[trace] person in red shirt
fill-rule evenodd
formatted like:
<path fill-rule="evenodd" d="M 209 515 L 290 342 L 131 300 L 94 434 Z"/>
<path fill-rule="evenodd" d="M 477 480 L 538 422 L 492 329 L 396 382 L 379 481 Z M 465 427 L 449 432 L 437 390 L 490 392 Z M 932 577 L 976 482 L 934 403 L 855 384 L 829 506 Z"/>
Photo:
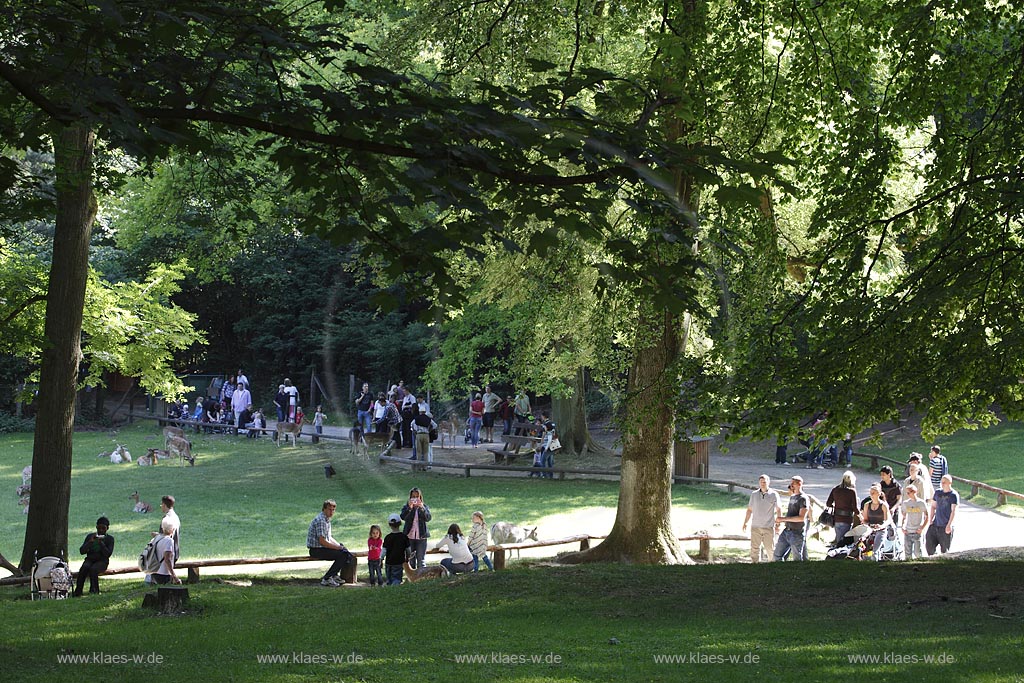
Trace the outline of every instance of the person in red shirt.
<path fill-rule="evenodd" d="M 383 541 L 381 529 L 379 525 L 371 525 L 368 540 L 368 551 L 367 558 L 369 569 L 370 586 L 384 586 L 382 570 L 382 559 Z"/>
<path fill-rule="evenodd" d="M 471 401 L 469 411 L 469 424 L 471 432 L 471 442 L 473 447 L 477 449 L 479 442 L 479 435 L 483 422 L 483 417 L 485 406 L 480 393 L 475 393 L 475 400 Z"/>

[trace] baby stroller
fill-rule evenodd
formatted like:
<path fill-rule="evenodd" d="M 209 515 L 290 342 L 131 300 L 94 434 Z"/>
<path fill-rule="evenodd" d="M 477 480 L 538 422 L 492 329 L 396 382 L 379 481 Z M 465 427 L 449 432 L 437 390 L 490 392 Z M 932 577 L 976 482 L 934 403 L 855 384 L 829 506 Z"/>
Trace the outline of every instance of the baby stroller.
<path fill-rule="evenodd" d="M 790 460 L 793 464 L 806 463 L 810 466 L 819 466 L 825 469 L 830 469 L 838 464 L 838 450 L 836 446 L 829 446 L 826 440 L 817 440 L 814 435 L 807 436 L 802 430 L 797 436 L 797 442 L 804 447 L 804 450 L 791 456 Z"/>
<path fill-rule="evenodd" d="M 896 528 L 891 523 L 880 532 L 875 534 L 875 545 L 873 554 L 876 561 L 901 561 L 905 560 L 905 556 L 904 545 L 902 536 Z"/>
<path fill-rule="evenodd" d="M 31 574 L 31 600 L 48 599 L 64 599 L 68 597 L 73 587 L 71 570 L 67 562 L 58 557 L 49 556 L 41 558 L 35 556 Z"/>
<path fill-rule="evenodd" d="M 862 524 L 854 527 L 847 532 L 844 538 L 838 540 L 836 544 L 827 550 L 826 559 L 830 560 L 851 559 L 858 560 L 866 558 L 870 550 L 872 529 L 868 525 Z"/>

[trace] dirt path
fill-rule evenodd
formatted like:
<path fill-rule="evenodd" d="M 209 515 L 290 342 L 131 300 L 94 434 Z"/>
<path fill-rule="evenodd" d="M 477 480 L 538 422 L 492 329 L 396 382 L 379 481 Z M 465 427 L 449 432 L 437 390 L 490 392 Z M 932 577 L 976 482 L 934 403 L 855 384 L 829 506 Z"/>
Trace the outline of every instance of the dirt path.
<path fill-rule="evenodd" d="M 710 477 L 755 485 L 762 472 L 772 478 L 774 488 L 784 493 L 790 477 L 797 474 L 803 477 L 805 491 L 824 501 L 833 487 L 840 483 L 844 469 L 808 469 L 802 466 L 786 465 L 776 465 L 772 459 L 734 454 L 711 453 L 709 467 Z M 972 504 L 964 496 L 970 492 L 961 491 L 961 504 L 958 509 L 951 551 L 958 551 L 1007 546 L 1024 546 L 1024 520 Z M 866 495 L 869 485 L 879 480 L 878 474 L 854 467 L 853 471 L 857 477 L 857 489 L 860 496 Z"/>
<path fill-rule="evenodd" d="M 763 447 L 748 444 L 745 448 L 733 447 L 729 453 L 723 453 L 712 447 L 710 456 L 709 476 L 714 479 L 723 479 L 756 486 L 759 475 L 766 473 L 772 478 L 774 488 L 784 493 L 790 476 L 797 474 L 803 477 L 805 491 L 824 501 L 832 487 L 839 483 L 844 469 L 817 470 L 794 465 L 784 466 L 774 464 L 773 453 L 767 453 Z M 1024 519 L 972 504 L 965 497 L 970 491 L 960 491 L 962 497 L 951 551 L 962 551 L 1009 546 L 1024 547 Z M 549 538 L 576 533 L 606 534 L 614 521 L 615 509 L 600 508 L 573 511 L 533 521 L 545 528 L 544 536 Z M 493 463 L 493 456 L 485 449 L 501 445 L 481 444 L 478 448 L 466 447 L 459 436 L 457 447 L 442 449 L 435 443 L 434 457 L 437 462 L 458 463 Z M 739 534 L 743 516 L 741 506 L 736 513 L 719 513 L 700 519 L 698 525 L 715 533 Z M 573 462 L 573 467 L 609 468 L 618 465 L 617 457 L 605 455 L 588 457 L 585 462 Z M 855 467 L 859 494 L 865 495 L 870 484 L 878 480 L 877 474 Z M 674 523 L 679 534 L 688 534 L 696 531 L 692 520 L 680 514 Z M 328 426 L 324 431 L 329 434 L 347 437 L 348 429 Z M 615 436 L 613 432 L 602 432 L 597 439 L 611 447 Z M 508 476 L 501 472 L 480 471 L 478 476 Z M 530 461 L 526 455 L 515 462 L 529 467 Z M 569 463 L 569 458 L 556 457 L 556 465 Z M 412 455 L 410 450 L 398 450 L 395 456 Z M 831 541 L 831 532 L 825 532 L 825 538 Z M 545 549 L 549 555 L 560 549 Z"/>

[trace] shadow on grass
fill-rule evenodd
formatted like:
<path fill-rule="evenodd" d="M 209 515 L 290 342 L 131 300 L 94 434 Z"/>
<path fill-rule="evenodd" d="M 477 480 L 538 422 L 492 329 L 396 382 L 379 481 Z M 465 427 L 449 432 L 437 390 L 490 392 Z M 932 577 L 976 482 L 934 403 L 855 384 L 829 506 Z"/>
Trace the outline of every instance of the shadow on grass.
<path fill-rule="evenodd" d="M 186 680 L 304 681 L 335 680 L 390 681 L 407 677 L 445 682 L 478 678 L 507 681 L 713 680 L 859 680 L 910 675 L 914 681 L 1018 681 L 1022 664 L 1020 628 L 1024 615 L 1024 578 L 1019 563 L 933 563 L 880 565 L 864 562 L 651 568 L 603 565 L 523 569 L 378 589 L 327 589 L 291 578 L 252 577 L 250 586 L 205 582 L 189 588 L 204 610 L 197 616 L 140 619 L 140 590 L 114 585 L 105 594 L 66 602 L 30 603 L 0 592 L 5 618 L 0 624 L 6 673 L 14 680 L 38 680 L 55 675 L 74 681 L 111 673 L 128 680 L 169 671 Z M 123 668 L 59 663 L 60 654 L 162 654 L 166 668 L 126 664 Z"/>

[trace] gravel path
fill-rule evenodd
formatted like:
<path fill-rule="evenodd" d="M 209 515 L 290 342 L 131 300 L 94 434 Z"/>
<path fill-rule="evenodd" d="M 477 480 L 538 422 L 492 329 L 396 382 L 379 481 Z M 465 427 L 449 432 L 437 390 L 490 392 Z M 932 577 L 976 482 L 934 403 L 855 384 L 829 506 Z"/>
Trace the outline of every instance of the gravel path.
<path fill-rule="evenodd" d="M 835 468 L 826 470 L 812 469 L 797 465 L 774 465 L 773 453 L 766 456 L 749 454 L 758 449 L 748 449 L 742 454 L 737 452 L 723 453 L 712 446 L 709 463 L 709 477 L 715 479 L 722 479 L 756 486 L 758 478 L 763 472 L 771 477 L 775 488 L 784 494 L 789 477 L 798 474 L 804 478 L 804 491 L 824 501 L 832 487 L 840 482 L 844 468 Z M 985 555 L 976 551 L 987 548 L 1024 548 L 1024 519 L 972 504 L 965 498 L 969 491 L 960 491 L 961 501 L 951 550 L 974 558 Z M 453 449 L 439 449 L 435 443 L 434 460 L 454 463 L 475 462 L 494 462 L 484 445 L 476 449 L 461 446 Z M 858 493 L 864 497 L 870 484 L 878 480 L 877 474 L 855 467 L 854 471 L 858 478 Z M 325 426 L 325 433 L 348 438 L 348 428 Z M 736 529 L 719 529 L 724 533 L 738 533 L 743 520 L 741 515 L 736 522 Z M 611 462 L 616 459 L 600 458 L 601 462 L 588 465 L 592 467 L 606 467 L 605 460 Z M 993 551 L 992 555 L 1015 554 L 1014 550 Z M 492 476 L 502 476 L 501 472 L 487 472 Z M 311 427 L 305 427 L 304 434 L 313 432 Z M 408 454 L 410 451 L 397 451 L 396 455 Z M 823 535 L 831 541 L 831 531 Z M 529 465 L 528 459 L 522 458 L 524 465 Z M 610 446 L 613 439 L 608 436 L 607 441 Z M 814 509 L 815 518 L 821 509 Z"/>
<path fill-rule="evenodd" d="M 804 491 L 813 495 L 824 502 L 832 488 L 840 482 L 844 469 L 835 468 L 826 470 L 812 469 L 797 465 L 775 465 L 774 461 L 745 455 L 723 454 L 712 451 L 709 465 L 710 477 L 730 480 L 755 485 L 761 473 L 771 476 L 774 488 L 784 493 L 789 478 L 798 473 L 804 480 Z M 961 491 L 961 504 L 958 509 L 951 551 L 964 551 L 985 548 L 1024 547 L 1024 520 L 972 504 L 964 498 L 969 491 Z M 877 473 L 855 468 L 858 494 L 863 497 L 871 483 L 879 481 Z"/>

